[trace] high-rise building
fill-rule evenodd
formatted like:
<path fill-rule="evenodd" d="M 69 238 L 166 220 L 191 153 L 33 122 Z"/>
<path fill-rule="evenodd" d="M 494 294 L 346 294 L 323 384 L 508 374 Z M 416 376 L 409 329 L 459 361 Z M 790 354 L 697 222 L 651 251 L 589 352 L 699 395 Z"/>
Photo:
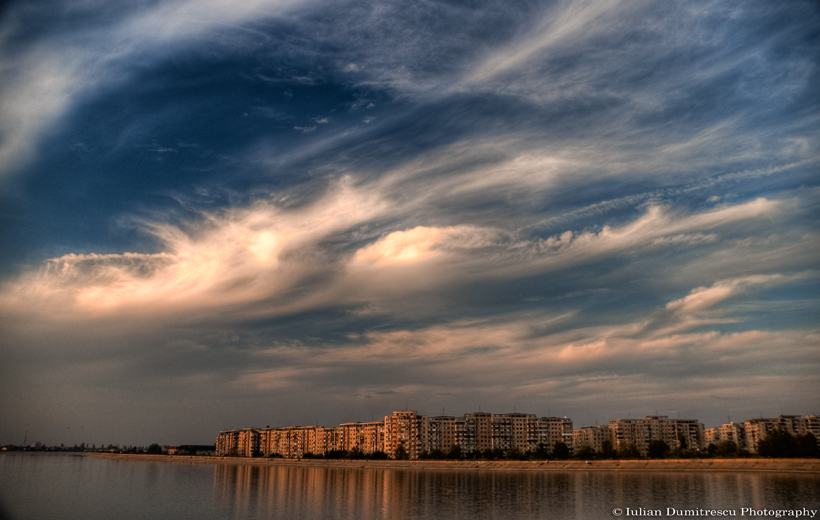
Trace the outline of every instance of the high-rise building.
<path fill-rule="evenodd" d="M 816 415 L 806 415 L 806 431 L 812 433 L 818 441 L 818 445 L 820 445 L 820 416 Z"/>
<path fill-rule="evenodd" d="M 596 426 L 589 426 L 574 430 L 573 448 L 576 453 L 580 450 L 586 447 L 598 452 L 604 451 L 604 443 L 609 442 L 609 448 L 613 449 L 614 445 L 613 438 L 613 430 L 606 425 L 598 425 Z"/>
<path fill-rule="evenodd" d="M 666 416 L 647 416 L 642 419 L 626 419 L 612 420 L 605 426 L 585 427 L 574 431 L 572 420 L 566 417 L 543 417 L 522 413 L 493 414 L 486 412 L 472 412 L 461 417 L 443 416 L 429 417 L 407 410 L 395 412 L 382 421 L 344 423 L 337 427 L 309 426 L 295 426 L 259 429 L 254 427 L 220 431 L 217 436 L 216 451 L 218 455 L 255 456 L 279 456 L 297 459 L 308 454 L 322 455 L 332 451 L 360 451 L 366 454 L 381 451 L 394 458 L 402 454 L 410 459 L 418 459 L 422 454 L 437 450 L 447 454 L 457 445 L 464 454 L 489 450 L 531 452 L 541 449 L 551 452 L 557 442 L 562 442 L 572 449 L 580 449 L 586 446 L 600 452 L 608 440 L 615 450 L 633 445 L 645 456 L 652 440 L 662 440 L 671 448 L 699 450 L 722 441 L 733 441 L 742 449 L 757 451 L 760 442 L 778 428 L 794 436 L 810 432 L 820 441 L 820 420 L 819 416 L 780 415 L 776 418 L 754 418 L 742 423 L 728 423 L 716 428 L 704 429 L 703 424 L 693 419 L 671 419 Z"/>
<path fill-rule="evenodd" d="M 572 450 L 574 443 L 574 436 L 572 420 L 566 417 L 542 417 L 538 419 L 538 445 L 543 446 L 548 452 L 552 452 L 554 447 L 557 442 L 562 442 Z"/>
<path fill-rule="evenodd" d="M 427 451 L 431 452 L 437 450 L 445 454 L 451 451 L 454 446 L 458 444 L 457 429 L 457 418 L 450 416 L 437 416 L 428 418 L 428 442 Z"/>
<path fill-rule="evenodd" d="M 462 448 L 466 453 L 479 452 L 493 449 L 493 414 L 485 412 L 474 412 L 464 415 L 462 429 L 460 433 L 459 441 Z"/>
<path fill-rule="evenodd" d="M 612 440 L 615 449 L 621 449 L 633 444 L 641 454 L 647 456 L 649 445 L 654 440 L 664 441 L 671 448 L 686 448 L 700 451 L 704 446 L 704 426 L 696 420 L 688 419 L 670 419 L 666 416 L 647 416 L 643 419 L 622 419 L 610 421 L 608 426 L 612 431 Z"/>
<path fill-rule="evenodd" d="M 384 422 L 384 451 L 392 458 L 397 458 L 401 456 L 405 456 L 410 459 L 418 459 L 421 454 L 427 451 L 428 443 L 427 420 L 426 416 L 421 416 L 415 411 L 395 411 L 392 416 L 386 416 Z"/>
<path fill-rule="evenodd" d="M 745 443 L 744 448 L 753 452 L 757 452 L 759 442 L 769 435 L 776 427 L 777 423 L 776 419 L 766 418 L 752 418 L 743 423 L 745 434 Z"/>

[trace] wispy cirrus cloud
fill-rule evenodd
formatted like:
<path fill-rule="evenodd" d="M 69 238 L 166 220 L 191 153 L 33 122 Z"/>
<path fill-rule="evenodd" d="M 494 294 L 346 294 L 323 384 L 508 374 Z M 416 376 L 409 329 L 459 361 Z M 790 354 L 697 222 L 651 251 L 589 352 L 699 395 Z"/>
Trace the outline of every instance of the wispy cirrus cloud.
<path fill-rule="evenodd" d="M 281 315 L 311 308 L 367 304 L 371 298 L 472 283 L 484 279 L 512 279 L 559 271 L 643 251 L 679 245 L 714 244 L 721 229 L 742 222 L 778 218 L 784 203 L 762 199 L 685 215 L 654 205 L 635 221 L 615 227 L 605 226 L 598 231 L 565 232 L 546 238 L 532 238 L 516 229 L 484 228 L 467 225 L 437 227 L 417 226 L 374 237 L 369 225 L 391 215 L 400 216 L 403 205 L 391 204 L 385 194 L 344 178 L 312 204 L 294 209 L 284 209 L 262 200 L 252 206 L 203 215 L 204 219 L 181 226 L 160 222 L 145 222 L 145 230 L 158 240 L 162 251 L 154 254 L 71 254 L 47 261 L 42 267 L 6 284 L 3 291 L 4 308 L 15 313 L 23 309 L 39 314 L 50 306 L 92 317 L 97 314 L 150 315 L 195 314 L 204 309 L 241 309 L 253 304 L 252 315 Z M 324 278 L 323 286 L 304 293 L 295 288 L 321 272 Z"/>
<path fill-rule="evenodd" d="M 560 3 L 552 9 L 548 9 L 536 26 L 520 37 L 513 43 L 497 50 L 481 62 L 466 78 L 466 84 L 484 83 L 508 71 L 519 71 L 527 68 L 527 63 L 550 54 L 550 47 L 563 45 L 570 46 L 580 41 L 592 38 L 603 28 L 611 29 L 611 22 L 629 15 L 629 9 L 623 9 L 620 1 L 602 2 L 580 0 Z M 630 8 L 635 9 L 637 5 L 633 4 Z"/>
<path fill-rule="evenodd" d="M 169 45 L 192 40 L 245 21 L 280 15 L 296 5 L 305 5 L 310 2 L 291 0 L 254 0 L 238 6 L 222 0 L 199 2 L 177 0 L 168 2 L 137 4 L 121 11 L 121 16 L 110 17 L 110 12 L 90 3 L 83 6 L 57 5 L 58 15 L 73 19 L 97 18 L 101 23 L 91 29 L 79 23 L 77 32 L 56 31 L 39 39 L 31 38 L 25 20 L 35 16 L 38 8 L 11 10 L 0 29 L 0 42 L 6 41 L 5 50 L 0 53 L 0 68 L 5 78 L 0 91 L 0 175 L 5 175 L 28 160 L 38 144 L 76 104 L 96 94 L 99 90 L 121 84 L 132 73 L 130 65 L 140 62 L 151 50 L 157 51 Z"/>

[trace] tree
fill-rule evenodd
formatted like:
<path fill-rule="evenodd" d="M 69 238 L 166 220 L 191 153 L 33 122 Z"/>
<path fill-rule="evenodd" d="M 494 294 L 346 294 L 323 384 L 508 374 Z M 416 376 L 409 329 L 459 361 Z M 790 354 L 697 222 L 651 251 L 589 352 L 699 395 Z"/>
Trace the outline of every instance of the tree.
<path fill-rule="evenodd" d="M 547 445 L 543 443 L 539 443 L 535 451 L 532 453 L 535 459 L 542 460 L 549 458 L 549 450 Z"/>
<path fill-rule="evenodd" d="M 648 454 L 651 459 L 661 459 L 666 457 L 670 450 L 669 446 L 664 440 L 656 439 L 651 441 L 648 446 Z"/>
<path fill-rule="evenodd" d="M 146 453 L 149 454 L 162 454 L 163 451 L 161 446 L 155 443 L 153 443 L 147 448 Z"/>
<path fill-rule="evenodd" d="M 820 448 L 818 445 L 817 438 L 810 432 L 795 437 L 796 445 L 795 456 L 803 458 L 816 458 L 820 457 Z"/>
<path fill-rule="evenodd" d="M 458 444 L 454 444 L 444 458 L 448 459 L 457 460 L 462 459 L 462 452 L 461 448 Z"/>
<path fill-rule="evenodd" d="M 618 458 L 623 459 L 640 459 L 641 455 L 637 447 L 633 444 L 626 444 L 618 448 Z"/>
<path fill-rule="evenodd" d="M 440 460 L 444 459 L 445 455 L 440 449 L 434 449 L 429 452 L 425 452 L 420 454 L 419 458 L 429 460 Z"/>
<path fill-rule="evenodd" d="M 569 448 L 565 443 L 559 441 L 554 444 L 552 452 L 552 458 L 559 460 L 565 460 L 569 458 L 571 454 Z"/>
<path fill-rule="evenodd" d="M 328 450 L 324 456 L 327 459 L 342 459 L 347 458 L 348 454 L 347 450 Z"/>
<path fill-rule="evenodd" d="M 504 453 L 504 458 L 508 460 L 526 460 L 526 456 L 520 449 L 516 448 L 512 448 Z"/>
<path fill-rule="evenodd" d="M 602 443 L 602 449 L 600 453 L 601 458 L 608 459 L 612 459 L 618 456 L 613 447 L 612 441 L 608 440 L 604 440 Z"/>
<path fill-rule="evenodd" d="M 738 448 L 737 444 L 733 441 L 729 440 L 725 440 L 718 443 L 718 444 L 715 448 L 713 455 L 720 457 L 730 457 L 737 456 L 738 452 Z"/>
<path fill-rule="evenodd" d="M 404 446 L 404 443 L 400 443 L 393 457 L 397 460 L 405 460 L 409 458 L 408 454 Z"/>
<path fill-rule="evenodd" d="M 355 446 L 352 450 L 348 451 L 345 457 L 345 458 L 349 459 L 360 460 L 365 458 L 365 454 L 362 452 L 360 448 L 356 447 Z"/>
<path fill-rule="evenodd" d="M 589 460 L 593 459 L 595 455 L 595 451 L 592 447 L 588 446 L 584 446 L 579 450 L 575 453 L 575 458 L 582 460 Z"/>
<path fill-rule="evenodd" d="M 776 428 L 758 443 L 758 454 L 763 457 L 784 458 L 795 457 L 796 447 L 795 438 L 783 428 Z"/>

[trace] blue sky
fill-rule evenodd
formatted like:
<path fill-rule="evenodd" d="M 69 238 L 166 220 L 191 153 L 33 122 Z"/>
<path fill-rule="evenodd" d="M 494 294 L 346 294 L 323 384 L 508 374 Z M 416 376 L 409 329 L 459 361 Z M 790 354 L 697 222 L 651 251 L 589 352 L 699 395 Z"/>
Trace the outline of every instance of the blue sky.
<path fill-rule="evenodd" d="M 209 442 L 219 428 L 370 420 L 406 406 L 428 414 L 515 410 L 572 417 L 578 426 L 655 413 L 702 419 L 708 426 L 758 415 L 818 413 L 818 177 L 820 9 L 813 1 L 733 3 L 713 1 L 393 2 L 166 0 L 120 4 L 104 0 L 71 2 L 9 2 L 0 15 L 0 349 L 0 443 L 20 442 L 25 432 L 46 443 L 110 442 L 123 444 Z"/>

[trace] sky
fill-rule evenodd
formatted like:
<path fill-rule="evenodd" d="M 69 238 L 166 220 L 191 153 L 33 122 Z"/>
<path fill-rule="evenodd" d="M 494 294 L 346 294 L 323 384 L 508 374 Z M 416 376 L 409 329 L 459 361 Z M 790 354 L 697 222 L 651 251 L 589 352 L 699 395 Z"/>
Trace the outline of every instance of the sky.
<path fill-rule="evenodd" d="M 126 445 L 212 443 L 219 429 L 371 421 L 407 407 L 428 415 L 461 415 L 475 410 L 569 416 L 577 427 L 654 414 L 700 419 L 708 427 L 752 417 L 820 413 L 820 228 L 820 4 L 812 0 L 742 2 L 694 1 L 287 0 L 141 0 L 125 3 L 109 0 L 13 0 L 0 10 L 0 428 L 0 444 L 29 442 Z"/>

